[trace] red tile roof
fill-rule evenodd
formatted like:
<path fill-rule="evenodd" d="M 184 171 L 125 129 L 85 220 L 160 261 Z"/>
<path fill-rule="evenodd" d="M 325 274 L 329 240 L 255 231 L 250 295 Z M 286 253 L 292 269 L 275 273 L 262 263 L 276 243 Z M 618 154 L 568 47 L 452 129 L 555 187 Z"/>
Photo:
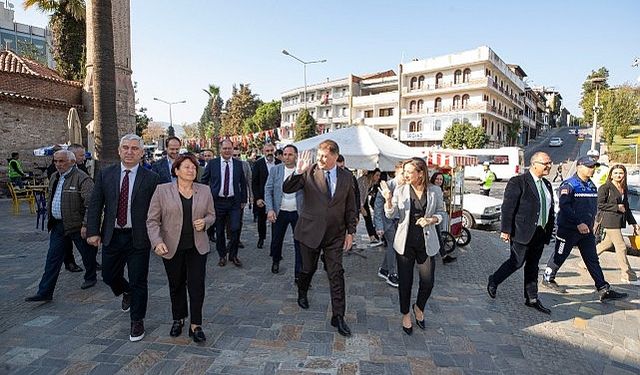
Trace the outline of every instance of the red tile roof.
<path fill-rule="evenodd" d="M 30 75 L 39 77 L 45 79 L 54 81 L 73 86 L 81 87 L 83 83 L 75 81 L 67 80 L 63 78 L 55 71 L 39 64 L 38 62 L 19 56 L 13 52 L 8 50 L 0 51 L 0 71 Z"/>

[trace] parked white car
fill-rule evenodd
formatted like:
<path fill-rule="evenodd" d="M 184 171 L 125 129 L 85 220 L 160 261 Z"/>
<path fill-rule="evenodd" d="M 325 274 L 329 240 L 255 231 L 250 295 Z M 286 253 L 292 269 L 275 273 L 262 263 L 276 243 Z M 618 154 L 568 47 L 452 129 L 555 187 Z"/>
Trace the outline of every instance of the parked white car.
<path fill-rule="evenodd" d="M 640 223 L 640 186 L 634 185 L 628 187 L 629 191 L 629 205 L 636 222 Z M 628 240 L 628 236 L 632 236 L 634 231 L 632 225 L 627 225 L 627 227 L 622 230 L 623 237 L 624 237 L 627 244 L 629 246 Z"/>
<path fill-rule="evenodd" d="M 552 137 L 549 142 L 548 146 L 551 147 L 560 147 L 563 145 L 563 141 L 562 138 L 558 137 Z"/>
<path fill-rule="evenodd" d="M 502 200 L 484 195 L 472 193 L 465 193 L 463 199 L 463 208 L 462 223 L 465 228 L 474 228 L 478 225 L 490 225 L 500 221 Z"/>

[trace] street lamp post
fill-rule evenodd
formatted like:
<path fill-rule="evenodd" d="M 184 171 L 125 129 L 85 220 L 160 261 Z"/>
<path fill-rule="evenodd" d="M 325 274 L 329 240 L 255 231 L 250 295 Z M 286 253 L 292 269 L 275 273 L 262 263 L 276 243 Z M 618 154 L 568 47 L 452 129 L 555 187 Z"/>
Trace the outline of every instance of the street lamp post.
<path fill-rule="evenodd" d="M 175 102 L 169 102 L 156 97 L 154 97 L 153 100 L 159 101 L 168 105 L 169 107 L 170 125 L 171 128 L 172 126 L 172 105 L 177 104 L 181 104 L 186 103 L 186 100 L 179 101 Z"/>
<path fill-rule="evenodd" d="M 593 113 L 592 135 L 592 139 L 591 150 L 595 150 L 597 135 L 597 123 L 598 113 L 601 109 L 599 105 L 599 85 L 607 80 L 602 77 L 595 77 L 590 79 L 590 82 L 594 84 L 596 88 L 596 92 L 595 103 L 593 109 Z"/>
<path fill-rule="evenodd" d="M 306 110 L 307 106 L 307 87 L 306 70 L 306 66 L 310 64 L 323 63 L 327 61 L 326 59 L 310 61 L 304 61 L 301 59 L 291 54 L 286 50 L 282 50 L 283 54 L 292 58 L 298 61 L 303 64 L 304 78 L 304 93 L 303 97 L 304 103 L 304 107 Z"/>

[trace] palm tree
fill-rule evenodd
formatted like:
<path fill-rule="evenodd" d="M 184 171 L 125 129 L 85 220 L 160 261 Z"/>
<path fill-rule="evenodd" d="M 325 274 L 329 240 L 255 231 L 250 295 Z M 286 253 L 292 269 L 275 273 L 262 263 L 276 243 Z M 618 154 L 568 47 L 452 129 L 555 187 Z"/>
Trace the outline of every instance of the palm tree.
<path fill-rule="evenodd" d="M 92 56 L 94 64 L 94 90 L 93 94 L 94 102 L 94 119 L 95 145 L 97 170 L 102 166 L 118 161 L 118 131 L 116 109 L 116 93 L 114 43 L 111 0 L 92 0 L 91 8 L 92 12 L 91 16 L 94 29 L 94 55 Z"/>
<path fill-rule="evenodd" d="M 84 77 L 86 43 L 85 0 L 24 0 L 24 9 L 35 7 L 39 10 L 45 13 L 52 13 L 50 17 L 49 26 L 51 30 L 53 39 L 53 57 L 56 63 L 56 69 L 64 78 L 72 80 L 82 80 Z"/>

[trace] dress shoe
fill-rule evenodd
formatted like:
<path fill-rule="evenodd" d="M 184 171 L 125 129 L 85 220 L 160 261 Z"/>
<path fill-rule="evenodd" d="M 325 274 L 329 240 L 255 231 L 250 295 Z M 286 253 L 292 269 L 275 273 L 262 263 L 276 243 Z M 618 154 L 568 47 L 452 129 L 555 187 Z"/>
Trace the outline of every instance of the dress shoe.
<path fill-rule="evenodd" d="M 245 248 L 245 246 L 240 240 L 238 243 L 238 248 Z"/>
<path fill-rule="evenodd" d="M 69 263 L 71 264 L 66 264 L 65 267 L 69 272 L 81 272 L 84 270 L 76 264 L 74 263 Z"/>
<path fill-rule="evenodd" d="M 447 255 L 441 259 L 444 265 L 445 264 L 451 263 L 457 261 L 457 257 L 449 256 L 451 255 Z"/>
<path fill-rule="evenodd" d="M 229 260 L 237 267 L 242 267 L 242 262 L 236 257 Z"/>
<path fill-rule="evenodd" d="M 144 324 L 143 320 L 139 320 L 137 321 L 131 321 L 130 341 L 135 342 L 139 341 L 143 339 L 145 334 Z"/>
<path fill-rule="evenodd" d="M 604 302 L 608 300 L 614 300 L 626 298 L 628 295 L 627 293 L 623 293 L 610 289 L 606 289 L 599 291 L 600 295 L 600 302 Z"/>
<path fill-rule="evenodd" d="M 173 337 L 179 337 L 182 332 L 182 331 L 184 324 L 184 320 L 182 319 L 180 320 L 174 320 L 170 331 L 170 336 Z"/>
<path fill-rule="evenodd" d="M 128 312 L 130 308 L 131 302 L 131 294 L 124 291 L 122 299 L 121 308 L 123 312 Z"/>
<path fill-rule="evenodd" d="M 41 296 L 39 295 L 35 295 L 33 296 L 27 297 L 26 296 L 25 301 L 30 302 L 48 302 L 52 300 L 52 297 Z"/>
<path fill-rule="evenodd" d="M 525 303 L 526 306 L 531 307 L 541 312 L 549 315 L 551 314 L 551 310 L 545 307 L 541 304 L 540 300 L 536 300 L 535 302 L 531 302 L 527 301 Z"/>
<path fill-rule="evenodd" d="M 496 298 L 497 286 L 493 280 L 493 276 L 489 276 L 487 287 L 487 291 L 489 296 L 492 298 Z"/>
<path fill-rule="evenodd" d="M 193 330 L 189 327 L 189 336 L 192 337 L 194 342 L 199 343 L 205 341 L 206 341 L 206 337 L 200 325 Z"/>
<path fill-rule="evenodd" d="M 555 280 L 545 280 L 543 277 L 542 284 L 543 286 L 547 288 L 555 291 L 559 293 L 563 293 L 563 294 L 567 293 L 566 289 L 558 284 Z"/>
<path fill-rule="evenodd" d="M 219 259 L 218 266 L 223 267 L 227 264 L 227 259 L 223 257 Z"/>
<path fill-rule="evenodd" d="M 424 314 L 424 310 L 423 313 L 423 319 L 418 321 L 416 311 L 416 306 L 414 303 L 412 306 L 412 310 L 414 315 L 417 326 L 423 330 L 425 330 L 425 325 Z"/>
<path fill-rule="evenodd" d="M 413 327 L 412 326 L 407 328 L 403 324 L 402 328 L 404 332 L 408 335 L 412 335 L 413 331 Z"/>
<path fill-rule="evenodd" d="M 259 239 L 257 244 L 257 248 L 262 249 L 264 246 L 264 239 Z"/>
<path fill-rule="evenodd" d="M 347 337 L 351 337 L 351 333 L 350 329 L 344 320 L 343 316 L 339 315 L 335 316 L 333 316 L 331 320 L 331 324 L 332 326 L 337 328 L 339 333 L 343 336 Z"/>
<path fill-rule="evenodd" d="M 307 293 L 306 291 L 304 292 L 300 290 L 298 292 L 298 296 L 297 301 L 298 305 L 303 309 L 308 309 L 309 307 L 309 303 L 307 297 Z"/>
<path fill-rule="evenodd" d="M 81 286 L 81 289 L 87 289 L 92 287 L 96 285 L 97 283 L 97 281 L 95 280 L 90 280 L 92 281 L 85 280 Z"/>
<path fill-rule="evenodd" d="M 279 262 L 274 262 L 272 263 L 271 272 L 274 274 L 278 274 L 279 272 Z"/>

